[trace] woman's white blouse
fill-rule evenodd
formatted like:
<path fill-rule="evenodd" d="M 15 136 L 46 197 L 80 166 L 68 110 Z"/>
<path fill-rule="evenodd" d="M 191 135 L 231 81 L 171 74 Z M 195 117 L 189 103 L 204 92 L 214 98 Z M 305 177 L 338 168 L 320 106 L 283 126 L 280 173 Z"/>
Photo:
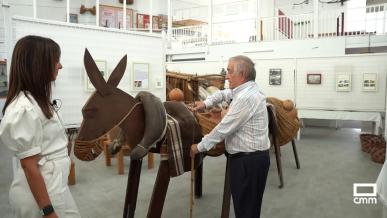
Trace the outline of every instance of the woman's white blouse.
<path fill-rule="evenodd" d="M 0 143 L 7 146 L 12 151 L 18 159 L 22 159 L 28 157 L 39 154 L 43 156 L 50 155 L 59 156 L 63 156 L 67 154 L 67 139 L 64 127 L 63 126 L 56 113 L 54 113 L 52 119 L 47 119 L 37 103 L 31 95 L 26 96 L 22 91 L 6 109 L 5 114 L 0 124 Z"/>

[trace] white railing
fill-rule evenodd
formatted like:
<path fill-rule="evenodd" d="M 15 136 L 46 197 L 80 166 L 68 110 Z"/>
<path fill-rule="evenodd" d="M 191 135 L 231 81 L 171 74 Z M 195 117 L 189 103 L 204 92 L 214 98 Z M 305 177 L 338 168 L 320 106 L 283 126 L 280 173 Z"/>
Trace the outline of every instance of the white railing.
<path fill-rule="evenodd" d="M 207 35 L 208 29 L 207 25 L 198 25 L 196 26 L 187 26 L 175 28 L 172 29 L 172 45 L 174 48 L 179 47 L 177 48 L 186 47 L 193 47 L 202 46 L 207 44 Z"/>
<path fill-rule="evenodd" d="M 173 28 L 173 40 L 181 40 L 180 46 L 185 47 L 191 47 L 207 45 L 207 36 L 211 35 L 211 44 L 220 44 L 244 42 L 265 41 L 302 39 L 359 35 L 387 35 L 387 4 L 383 4 L 359 8 L 350 8 L 345 10 L 331 10 L 319 11 L 318 16 L 318 22 L 315 22 L 313 13 L 294 15 L 283 15 L 265 18 L 261 18 L 257 23 L 255 19 L 247 19 L 235 21 L 218 23 L 213 23 L 211 33 L 207 32 L 207 25 L 185 27 Z M 317 30 L 314 26 L 317 25 Z M 260 27 L 257 30 L 256 26 Z"/>
<path fill-rule="evenodd" d="M 263 41 L 284 40 L 295 39 L 304 39 L 313 36 L 313 27 L 314 23 L 313 20 L 313 16 L 312 12 L 307 14 L 304 14 L 288 16 L 284 15 L 274 17 L 266 18 L 262 18 L 260 22 L 261 28 L 261 33 L 260 40 Z"/>
<path fill-rule="evenodd" d="M 327 37 L 340 36 L 343 29 L 343 11 L 320 11 L 319 14 L 318 29 L 318 33 L 317 33 L 319 38 L 323 37 Z"/>
<path fill-rule="evenodd" d="M 249 42 L 256 41 L 256 19 L 244 19 L 242 20 L 227 22 L 218 22 L 212 24 L 212 40 L 211 44 L 217 44 L 215 45 L 226 44 L 244 42 Z M 189 47 L 194 47 L 203 46 L 207 45 L 208 41 L 209 31 L 208 25 L 204 24 L 205 25 L 191 26 L 178 27 L 172 29 L 172 45 L 174 48 Z"/>

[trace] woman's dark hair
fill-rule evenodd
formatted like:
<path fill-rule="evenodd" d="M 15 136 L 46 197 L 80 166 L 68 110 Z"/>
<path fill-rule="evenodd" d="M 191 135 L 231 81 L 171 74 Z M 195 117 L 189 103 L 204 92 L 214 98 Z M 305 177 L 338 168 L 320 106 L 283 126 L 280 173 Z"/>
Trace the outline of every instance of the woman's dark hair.
<path fill-rule="evenodd" d="M 9 89 L 6 101 L 2 112 L 4 114 L 8 105 L 22 92 L 28 97 L 27 93 L 33 96 L 33 97 L 47 118 L 50 119 L 53 115 L 53 110 L 50 104 L 51 94 L 51 88 L 52 82 L 55 78 L 54 74 L 56 66 L 59 61 L 61 52 L 58 44 L 51 39 L 38 36 L 29 35 L 18 40 L 13 51 L 10 69 Z"/>

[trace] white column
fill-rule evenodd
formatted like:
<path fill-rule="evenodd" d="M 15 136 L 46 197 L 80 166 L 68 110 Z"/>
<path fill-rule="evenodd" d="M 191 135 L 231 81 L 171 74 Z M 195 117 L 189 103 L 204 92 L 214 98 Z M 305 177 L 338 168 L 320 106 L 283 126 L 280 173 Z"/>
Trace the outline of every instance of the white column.
<path fill-rule="evenodd" d="M 319 26 L 319 0 L 315 0 L 313 1 L 314 11 L 314 17 L 313 21 L 314 20 L 313 24 L 314 28 L 313 32 L 314 34 L 314 38 L 318 38 Z"/>
<path fill-rule="evenodd" d="M 212 10 L 213 0 L 211 0 L 209 1 L 208 10 L 208 26 L 207 41 L 207 45 L 211 45 L 212 43 Z"/>
<path fill-rule="evenodd" d="M 7 72 L 9 72 L 10 66 L 10 62 L 12 58 L 11 56 L 12 52 L 12 47 L 10 46 L 12 43 L 12 22 L 10 14 L 10 6 L 8 3 L 8 2 L 3 1 L 1 7 L 1 11 L 3 18 L 3 22 L 2 24 L 4 28 L 4 42 L 5 52 L 5 56 L 0 57 L 0 59 L 5 59 L 9 60 L 7 62 L 6 68 L 7 66 Z M 9 73 L 7 73 L 8 78 L 9 80 Z"/>
<path fill-rule="evenodd" d="M 122 27 L 125 31 L 126 29 L 126 22 L 127 24 L 126 19 L 127 19 L 126 16 L 127 5 L 126 2 L 127 0 L 122 1 L 124 2 L 123 7 L 123 22 L 122 20 L 123 24 Z"/>
<path fill-rule="evenodd" d="M 153 33 L 151 32 L 153 32 L 152 28 L 153 30 L 153 14 L 152 16 L 153 12 L 153 0 L 150 0 L 150 9 L 149 13 L 150 25 L 149 32 Z"/>
<path fill-rule="evenodd" d="M 263 1 L 259 0 L 256 0 L 256 28 L 257 28 L 256 31 L 256 42 L 261 41 L 261 21 L 260 23 L 261 19 L 261 11 L 260 13 L 261 3 Z"/>
<path fill-rule="evenodd" d="M 99 5 L 100 1 L 98 0 L 96 0 L 96 26 L 99 26 L 99 13 L 100 9 L 99 11 Z"/>
<path fill-rule="evenodd" d="M 33 18 L 36 19 L 37 17 L 37 9 L 36 0 L 33 0 L 32 4 L 33 2 Z"/>
<path fill-rule="evenodd" d="M 66 18 L 68 24 L 70 21 L 70 0 L 66 0 Z"/>
<path fill-rule="evenodd" d="M 162 56 L 160 58 L 162 59 L 162 63 L 163 69 L 161 78 L 159 77 L 158 81 L 161 81 L 164 88 L 165 86 L 166 88 L 166 69 L 167 71 L 166 64 L 166 49 L 168 44 L 167 43 L 166 33 L 165 28 L 162 28 L 161 32 L 163 45 L 162 46 Z M 166 99 L 165 92 L 163 92 L 161 99 L 164 100 Z"/>
<path fill-rule="evenodd" d="M 169 49 L 171 47 L 171 43 L 172 29 L 172 9 L 171 0 L 168 0 L 168 21 L 167 38 L 168 40 L 167 43 Z"/>
<path fill-rule="evenodd" d="M 385 10 L 384 10 L 383 14 L 382 23 L 382 34 L 385 34 L 386 32 L 385 25 L 386 27 L 386 15 L 387 11 Z M 384 7 L 385 9 L 387 7 L 387 4 L 385 4 Z"/>

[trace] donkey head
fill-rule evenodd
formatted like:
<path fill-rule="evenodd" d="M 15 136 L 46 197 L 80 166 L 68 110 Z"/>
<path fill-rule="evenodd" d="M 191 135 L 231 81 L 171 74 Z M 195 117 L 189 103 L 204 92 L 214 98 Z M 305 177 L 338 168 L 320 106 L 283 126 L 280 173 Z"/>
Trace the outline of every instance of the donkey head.
<path fill-rule="evenodd" d="M 102 150 L 102 146 L 98 143 L 100 138 L 122 122 L 137 102 L 132 96 L 117 88 L 118 85 L 125 71 L 127 63 L 127 57 L 125 54 L 111 74 L 107 82 L 104 79 L 88 50 L 86 48 L 84 56 L 84 63 L 87 74 L 91 82 L 95 86 L 96 90 L 90 97 L 82 109 L 83 119 L 74 148 L 74 152 L 77 157 L 82 160 L 92 160 L 100 154 Z"/>

